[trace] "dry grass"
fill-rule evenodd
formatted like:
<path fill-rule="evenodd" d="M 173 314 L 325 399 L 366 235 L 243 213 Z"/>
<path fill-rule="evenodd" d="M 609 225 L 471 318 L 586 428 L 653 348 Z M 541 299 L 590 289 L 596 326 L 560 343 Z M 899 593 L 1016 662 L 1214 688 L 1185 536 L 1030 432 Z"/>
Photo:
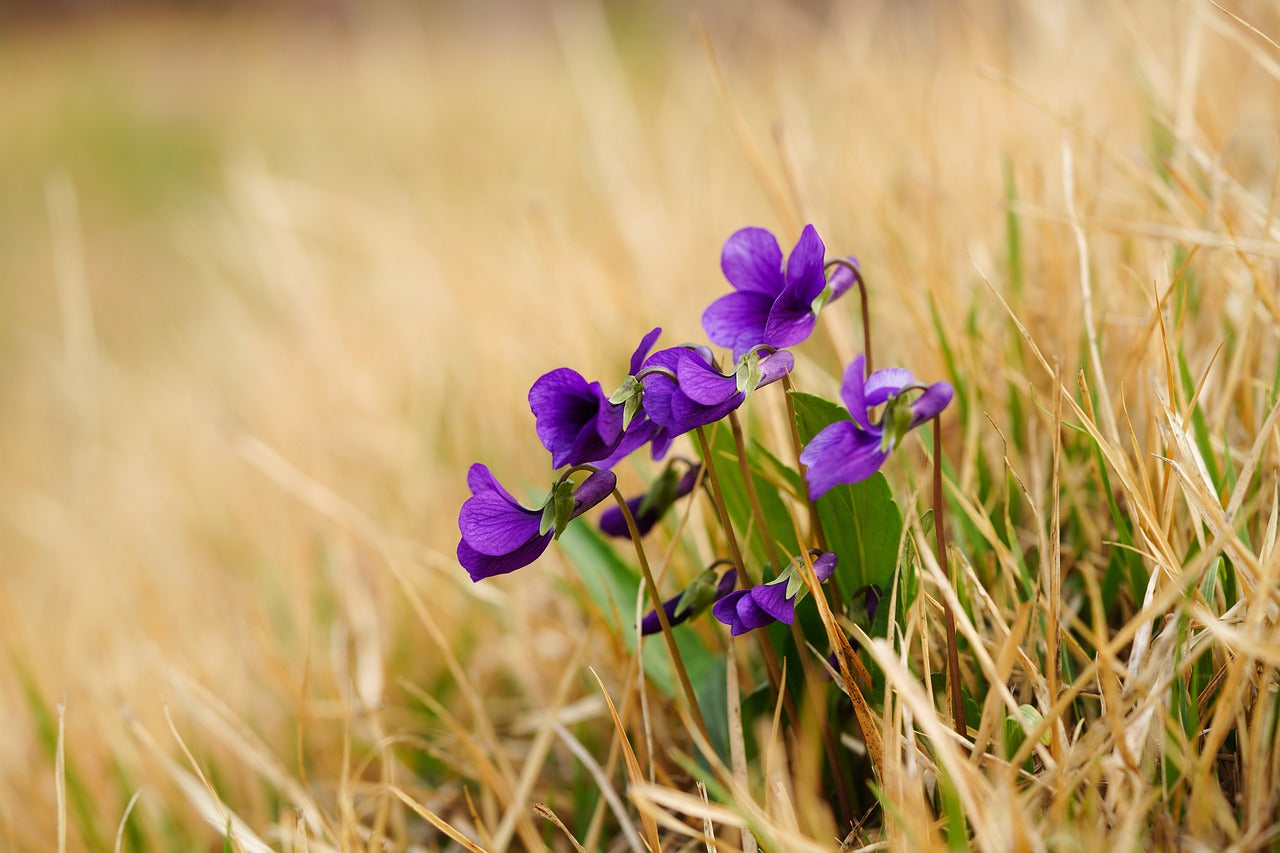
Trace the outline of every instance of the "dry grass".
<path fill-rule="evenodd" d="M 438 845 L 595 847 L 600 836 L 703 840 L 708 825 L 726 850 L 746 825 L 782 850 L 827 849 L 848 830 L 826 809 L 805 739 L 759 737 L 780 751 L 718 774 L 703 797 L 663 744 L 690 744 L 682 720 L 637 686 L 630 655 L 573 593 L 554 553 L 520 575 L 473 588 L 452 558 L 465 465 L 485 458 L 509 481 L 541 484 L 546 467 L 522 393 L 540 372 L 561 364 L 612 377 L 644 329 L 693 340 L 702 307 L 724 288 L 715 264 L 723 237 L 745 223 L 793 234 L 812 220 L 834 250 L 857 253 L 872 285 L 879 361 L 907 360 L 919 376 L 951 375 L 964 398 L 947 436 L 967 681 L 982 700 L 977 756 L 948 736 L 943 698 L 920 673 L 939 669 L 940 601 L 951 594 L 921 540 L 923 590 L 896 638 L 867 645 L 891 688 L 878 698 L 887 756 L 879 784 L 895 807 L 853 839 L 926 850 L 966 830 L 981 849 L 1273 844 L 1276 824 L 1276 494 L 1280 228 L 1273 219 L 1280 162 L 1280 50 L 1211 4 L 1096 5 L 958 4 L 944 11 L 882 5 L 661 8 L 515 7 L 417 20 L 373 12 L 339 30 L 267 22 L 143 21 L 5 34 L 0 45 L 0 394 L 0 539 L 5 565 L 0 647 L 0 848 L 45 850 L 65 833 L 70 847 L 156 849 L 218 843 L 229 821 L 241 849 L 375 847 L 380 837 Z M 853 306 L 840 306 L 802 364 L 809 389 L 829 392 L 857 340 Z M 998 757 L 1004 717 L 1027 702 L 1047 720 L 1010 762 Z M 1274 8 L 1231 7 L 1261 32 L 1280 37 Z M 591 665 L 633 736 L 628 757 Z M 890 473 L 902 490 L 916 489 L 906 461 Z M 596 809 L 595 789 L 613 786 L 620 801 Z M 710 68 L 702 27 L 718 55 L 722 79 Z M 1102 595 L 1112 563 L 1124 581 Z M 634 736 L 641 706 L 652 737 Z"/>

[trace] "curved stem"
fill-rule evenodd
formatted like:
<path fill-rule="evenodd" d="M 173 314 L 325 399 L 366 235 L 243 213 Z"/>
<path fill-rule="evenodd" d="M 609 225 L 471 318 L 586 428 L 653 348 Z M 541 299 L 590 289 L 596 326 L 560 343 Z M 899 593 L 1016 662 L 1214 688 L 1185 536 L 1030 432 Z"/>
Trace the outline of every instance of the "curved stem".
<path fill-rule="evenodd" d="M 824 270 L 834 267 L 843 267 L 851 271 L 860 291 L 866 371 L 869 375 L 873 369 L 868 293 L 866 285 L 859 269 L 856 265 L 845 259 L 835 259 L 826 264 Z"/>
<path fill-rule="evenodd" d="M 933 418 L 933 492 L 935 541 L 938 562 L 948 582 L 953 582 L 949 566 L 944 510 L 942 475 L 941 416 Z M 948 668 L 947 675 L 954 730 L 963 738 L 967 738 L 967 729 L 965 724 L 960 676 L 955 615 L 949 603 L 945 604 L 945 620 L 948 650 Z"/>
<path fill-rule="evenodd" d="M 613 495 L 623 515 L 635 549 L 648 594 L 655 609 L 667 647 L 693 719 L 707 743 L 711 742 L 706 725 L 677 645 L 658 590 L 645 554 L 634 518 L 621 492 L 615 487 Z"/>
<path fill-rule="evenodd" d="M 735 412 L 729 412 L 728 417 L 735 445 L 739 468 L 754 518 L 758 534 L 761 538 L 769 561 L 775 573 L 781 571 L 782 567 L 774 540 L 769 531 L 763 509 L 746 454 L 745 441 L 739 418 Z"/>
<path fill-rule="evenodd" d="M 741 550 L 728 513 L 718 475 L 704 427 L 699 426 L 695 430 L 711 484 L 713 502 L 716 507 L 720 522 L 728 543 L 731 557 L 739 574 L 739 580 L 743 588 L 756 584 L 747 572 Z"/>
<path fill-rule="evenodd" d="M 787 408 L 790 431 L 797 467 L 803 481 L 807 467 L 799 460 L 803 450 L 799 432 L 794 403 L 792 396 L 795 390 L 788 373 L 782 379 Z M 802 486 L 803 497 L 808 511 L 810 536 L 815 540 L 819 548 L 827 550 L 826 540 L 815 502 L 811 499 L 807 486 Z"/>

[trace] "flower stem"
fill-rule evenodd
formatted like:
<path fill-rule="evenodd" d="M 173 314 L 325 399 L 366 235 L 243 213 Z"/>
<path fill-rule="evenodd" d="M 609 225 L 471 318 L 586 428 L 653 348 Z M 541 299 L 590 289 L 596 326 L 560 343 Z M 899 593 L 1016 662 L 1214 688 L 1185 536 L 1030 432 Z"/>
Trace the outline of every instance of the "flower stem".
<path fill-rule="evenodd" d="M 731 557 L 738 572 L 739 581 L 744 588 L 754 585 L 756 581 L 747 573 L 745 563 L 731 522 L 718 475 L 704 427 L 699 426 L 695 430 L 712 488 L 712 498 L 717 510 L 720 522 L 728 543 Z"/>
<path fill-rule="evenodd" d="M 792 396 L 795 390 L 788 373 L 782 379 L 788 414 L 788 419 L 797 468 L 803 480 L 807 467 L 799 460 L 803 449 L 799 433 L 794 403 Z M 817 547 L 827 551 L 826 539 L 815 502 L 811 499 L 807 487 L 802 487 L 803 497 L 808 511 L 810 535 L 816 541 Z"/>
<path fill-rule="evenodd" d="M 864 343 L 865 365 L 866 372 L 869 374 L 873 371 L 872 362 L 871 325 L 869 313 L 869 304 L 867 287 L 858 267 L 843 258 L 827 262 L 826 267 L 841 266 L 851 271 L 858 286 L 860 293 Z"/>
<path fill-rule="evenodd" d="M 706 742 L 711 743 L 707 728 L 667 617 L 661 596 L 652 575 L 634 518 L 621 492 L 615 487 L 613 495 L 623 515 L 635 549 L 648 594 L 657 614 L 662 633 L 693 719 Z"/>
<path fill-rule="evenodd" d="M 747 457 L 744 437 L 740 422 L 735 412 L 730 412 L 728 417 L 735 445 L 739 468 L 754 518 L 758 534 L 761 538 L 770 564 L 775 573 L 782 570 L 782 566 L 773 537 L 770 533 Z"/>
<path fill-rule="evenodd" d="M 933 418 L 933 492 L 935 540 L 938 562 L 948 582 L 952 582 L 949 564 L 945 521 L 942 476 L 941 417 Z M 960 676 L 955 615 L 949 603 L 945 603 L 945 619 L 948 649 L 948 668 L 947 675 L 954 730 L 963 738 L 967 737 L 967 729 L 965 724 Z"/>

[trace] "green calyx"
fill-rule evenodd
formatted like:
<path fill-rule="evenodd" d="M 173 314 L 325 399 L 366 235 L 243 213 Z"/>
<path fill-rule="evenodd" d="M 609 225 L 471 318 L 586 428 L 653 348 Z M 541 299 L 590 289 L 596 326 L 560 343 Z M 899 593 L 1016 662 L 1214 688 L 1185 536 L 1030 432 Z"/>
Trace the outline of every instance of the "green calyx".
<path fill-rule="evenodd" d="M 675 502 L 678 492 L 680 476 L 673 466 L 668 465 L 646 493 L 637 510 L 637 516 L 643 516 L 650 513 L 661 515 Z"/>
<path fill-rule="evenodd" d="M 574 491 L 574 483 L 567 479 L 555 484 L 547 501 L 544 505 L 539 527 L 539 534 L 544 535 L 549 531 L 555 529 L 554 538 L 558 539 L 572 517 L 575 506 Z"/>
<path fill-rule="evenodd" d="M 759 353 L 753 349 L 745 353 L 738 361 L 735 368 L 735 378 L 737 391 L 744 394 L 744 402 L 759 385 L 762 378 Z"/>
<path fill-rule="evenodd" d="M 633 375 L 628 375 L 620 387 L 609 396 L 608 401 L 615 405 L 623 405 L 623 430 L 627 429 L 642 408 L 644 391 L 643 383 Z"/>
<path fill-rule="evenodd" d="M 882 433 L 880 447 L 881 452 L 888 453 L 904 438 L 911 428 L 913 416 L 912 406 L 907 394 L 901 392 L 888 399 L 881 421 Z"/>
<path fill-rule="evenodd" d="M 715 570 L 710 568 L 703 571 L 687 586 L 678 602 L 673 615 L 679 617 L 686 613 L 695 615 L 713 604 L 717 596 L 717 574 Z"/>

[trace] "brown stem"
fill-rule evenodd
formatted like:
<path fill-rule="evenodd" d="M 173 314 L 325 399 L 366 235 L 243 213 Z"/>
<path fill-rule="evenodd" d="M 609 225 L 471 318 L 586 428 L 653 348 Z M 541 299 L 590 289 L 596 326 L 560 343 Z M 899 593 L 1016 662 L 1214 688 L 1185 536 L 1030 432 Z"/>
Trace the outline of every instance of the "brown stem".
<path fill-rule="evenodd" d="M 706 742 L 712 743 L 695 694 L 677 645 L 659 592 L 651 572 L 634 518 L 621 492 L 615 487 L 613 495 L 623 515 L 634 546 L 645 583 L 660 624 L 662 633 L 693 719 Z"/>
<path fill-rule="evenodd" d="M 944 510 L 942 475 L 941 420 L 940 416 L 933 418 L 933 494 L 935 539 L 938 562 L 948 582 L 952 582 L 948 554 Z M 965 724 L 961 686 L 955 615 L 949 603 L 944 599 L 948 652 L 948 663 L 947 676 L 954 730 L 963 738 L 967 737 L 967 729 Z"/>
<path fill-rule="evenodd" d="M 807 468 L 799 459 L 803 449 L 800 437 L 792 395 L 795 389 L 788 374 L 784 374 L 782 380 L 784 387 L 791 436 L 797 467 L 803 481 Z M 815 540 L 819 548 L 827 550 L 826 539 L 815 503 L 810 497 L 807 486 L 802 483 L 802 493 L 808 512 L 810 536 Z"/>
<path fill-rule="evenodd" d="M 704 427 L 699 426 L 695 431 L 707 470 L 707 474 L 711 482 L 713 503 L 716 507 L 719 519 L 730 549 L 730 555 L 737 570 L 739 581 L 744 588 L 754 585 L 755 582 L 746 571 L 745 563 L 729 516 L 719 478 Z"/>
<path fill-rule="evenodd" d="M 869 304 L 867 287 L 858 267 L 843 258 L 827 262 L 826 267 L 841 266 L 851 271 L 860 290 L 861 307 L 864 343 L 865 367 L 867 374 L 872 373 L 872 351 L 869 310 Z"/>
<path fill-rule="evenodd" d="M 768 529 L 766 520 L 747 457 L 744 437 L 740 422 L 735 412 L 730 412 L 728 417 L 735 445 L 739 468 L 754 518 L 758 534 L 761 538 L 770 564 L 775 573 L 781 571 L 783 565 L 779 558 L 776 545 Z"/>

